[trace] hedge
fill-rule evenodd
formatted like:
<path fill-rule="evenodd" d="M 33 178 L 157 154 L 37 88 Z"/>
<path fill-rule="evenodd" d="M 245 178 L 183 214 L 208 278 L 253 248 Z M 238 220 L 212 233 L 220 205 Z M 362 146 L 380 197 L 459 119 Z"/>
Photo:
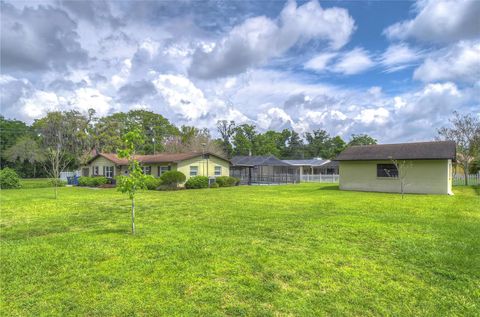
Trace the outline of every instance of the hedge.
<path fill-rule="evenodd" d="M 145 184 L 148 190 L 156 190 L 162 183 L 161 179 L 155 177 L 151 175 L 146 175 Z"/>
<path fill-rule="evenodd" d="M 228 176 L 220 176 L 216 178 L 216 182 L 219 186 L 220 187 L 230 187 L 238 185 L 240 181 L 239 179 L 234 177 Z"/>
<path fill-rule="evenodd" d="M 209 178 L 205 176 L 196 176 L 189 178 L 185 184 L 185 187 L 188 189 L 193 189 L 208 188 L 209 184 Z"/>
<path fill-rule="evenodd" d="M 79 177 L 78 182 L 78 186 L 96 187 L 102 185 L 107 184 L 108 180 L 107 178 L 102 176 L 91 177 L 87 177 L 81 176 L 83 177 Z"/>
<path fill-rule="evenodd" d="M 179 186 L 177 185 L 186 181 L 186 176 L 182 173 L 178 171 L 170 171 L 163 173 L 160 177 L 162 184 L 163 185 L 171 189 L 175 189 Z"/>
<path fill-rule="evenodd" d="M 0 171 L 0 188 L 3 189 L 14 189 L 19 188 L 21 187 L 20 182 L 20 180 L 17 174 L 13 169 L 7 167 L 1 170 Z"/>

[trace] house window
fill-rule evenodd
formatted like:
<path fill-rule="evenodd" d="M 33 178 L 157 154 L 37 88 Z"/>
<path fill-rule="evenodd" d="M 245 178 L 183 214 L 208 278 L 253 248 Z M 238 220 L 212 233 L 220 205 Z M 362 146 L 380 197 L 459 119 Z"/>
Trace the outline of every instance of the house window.
<path fill-rule="evenodd" d="M 214 175 L 216 176 L 220 176 L 222 175 L 221 166 L 215 166 L 215 168 Z"/>
<path fill-rule="evenodd" d="M 377 164 L 377 177 L 382 178 L 397 178 L 398 176 L 398 171 L 395 165 L 393 164 Z"/>
<path fill-rule="evenodd" d="M 197 176 L 198 174 L 198 166 L 190 166 L 190 176 Z"/>
<path fill-rule="evenodd" d="M 157 176 L 161 176 L 164 173 L 171 170 L 171 166 L 159 166 L 158 168 L 158 172 Z"/>
<path fill-rule="evenodd" d="M 105 176 L 108 178 L 113 178 L 114 174 L 114 166 L 106 166 L 105 169 Z"/>
<path fill-rule="evenodd" d="M 151 173 L 151 166 L 144 166 L 143 165 L 142 170 L 145 175 L 150 175 Z"/>

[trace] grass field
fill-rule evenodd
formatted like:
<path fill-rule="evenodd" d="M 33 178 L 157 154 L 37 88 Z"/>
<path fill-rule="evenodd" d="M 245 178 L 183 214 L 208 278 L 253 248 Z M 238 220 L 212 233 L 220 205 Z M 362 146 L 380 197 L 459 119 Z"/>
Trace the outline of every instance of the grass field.
<path fill-rule="evenodd" d="M 167 192 L 146 191 L 138 194 L 137 236 L 130 235 L 129 200 L 113 189 L 60 188 L 58 201 L 53 199 L 53 188 L 1 190 L 1 316 L 158 316 L 191 315 L 214 316 L 345 316 L 395 315 L 400 316 L 479 316 L 480 309 L 480 188 L 456 187 L 454 196 L 407 195 L 405 199 L 393 194 L 344 192 L 333 185 L 303 184 L 299 185 L 245 187 Z"/>

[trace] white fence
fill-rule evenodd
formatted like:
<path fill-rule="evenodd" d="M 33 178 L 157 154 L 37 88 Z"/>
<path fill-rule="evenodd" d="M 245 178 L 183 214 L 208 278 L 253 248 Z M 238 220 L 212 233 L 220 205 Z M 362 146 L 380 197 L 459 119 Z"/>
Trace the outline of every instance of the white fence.
<path fill-rule="evenodd" d="M 468 185 L 480 185 L 480 173 L 476 174 L 472 174 L 468 175 Z M 453 185 L 465 185 L 465 176 L 462 174 L 455 174 L 453 177 Z"/>
<path fill-rule="evenodd" d="M 336 174 L 332 175 L 320 175 L 322 174 L 316 175 L 310 175 L 306 174 L 308 175 L 302 175 L 301 177 L 301 181 L 304 182 L 317 182 L 334 183 L 338 183 L 339 181 L 339 175 Z"/>
<path fill-rule="evenodd" d="M 67 181 L 67 177 L 76 176 L 74 175 L 81 176 L 80 171 L 71 171 L 69 172 L 61 172 L 60 175 L 60 179 L 64 181 Z"/>

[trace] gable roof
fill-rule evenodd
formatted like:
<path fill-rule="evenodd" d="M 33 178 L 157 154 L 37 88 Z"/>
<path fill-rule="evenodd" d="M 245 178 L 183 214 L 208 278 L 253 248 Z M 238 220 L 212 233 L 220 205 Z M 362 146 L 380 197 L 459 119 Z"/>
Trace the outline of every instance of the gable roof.
<path fill-rule="evenodd" d="M 251 167 L 256 166 L 291 166 L 291 165 L 282 161 L 278 159 L 275 156 L 271 155 L 269 156 L 234 156 L 231 160 L 232 165 L 235 166 L 247 166 Z"/>
<path fill-rule="evenodd" d="M 187 152 L 185 153 L 163 153 L 151 155 L 136 155 L 134 159 L 137 159 L 139 163 L 146 164 L 164 163 L 173 162 L 178 162 L 182 161 L 203 155 L 204 153 L 196 152 Z M 113 153 L 98 153 L 97 155 L 91 158 L 88 162 L 89 165 L 93 160 L 101 156 L 106 159 L 111 161 L 117 165 L 128 165 L 128 160 L 124 158 L 119 158 L 117 154 Z M 205 152 L 204 154 L 214 156 L 226 161 L 230 161 L 229 160 L 216 154 Z"/>
<path fill-rule="evenodd" d="M 411 160 L 444 159 L 450 159 L 454 160 L 456 156 L 456 146 L 454 141 L 435 141 L 433 142 L 425 142 L 407 143 L 374 145 L 352 146 L 340 153 L 335 160 L 340 161 L 365 160 L 387 160 L 394 159 Z"/>

